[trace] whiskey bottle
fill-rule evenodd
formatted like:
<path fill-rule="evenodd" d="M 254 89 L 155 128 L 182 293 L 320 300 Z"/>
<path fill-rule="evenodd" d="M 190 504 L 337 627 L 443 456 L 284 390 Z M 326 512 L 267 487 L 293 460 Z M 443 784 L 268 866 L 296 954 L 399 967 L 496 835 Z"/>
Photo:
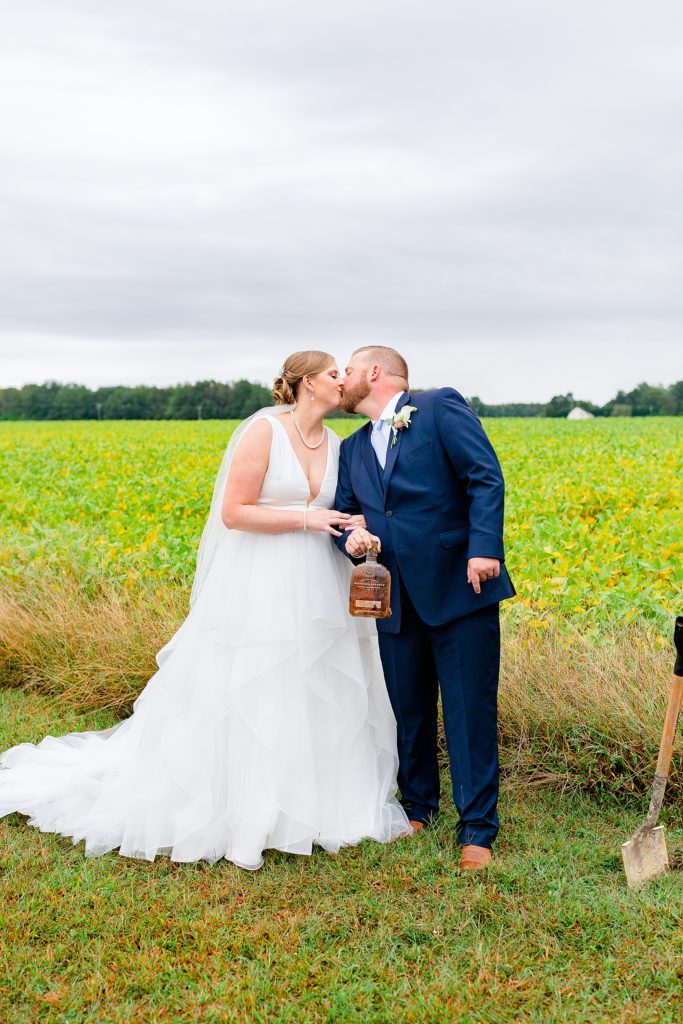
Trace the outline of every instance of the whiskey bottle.
<path fill-rule="evenodd" d="M 371 548 L 366 554 L 366 561 L 354 567 L 351 577 L 349 609 L 351 616 L 381 618 L 387 618 L 392 614 L 390 604 L 391 575 L 387 568 L 377 561 L 378 549 L 376 542 L 373 542 Z"/>

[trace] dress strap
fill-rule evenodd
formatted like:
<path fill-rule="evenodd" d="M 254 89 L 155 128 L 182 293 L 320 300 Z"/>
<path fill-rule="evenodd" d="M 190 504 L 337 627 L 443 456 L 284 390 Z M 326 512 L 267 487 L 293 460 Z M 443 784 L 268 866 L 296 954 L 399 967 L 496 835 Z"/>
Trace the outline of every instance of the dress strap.
<path fill-rule="evenodd" d="M 291 445 L 284 427 L 277 416 L 267 415 L 264 418 L 270 422 L 271 426 L 272 435 L 270 459 L 270 463 L 272 466 L 275 457 L 284 458 L 284 452 L 285 446 L 291 450 Z"/>

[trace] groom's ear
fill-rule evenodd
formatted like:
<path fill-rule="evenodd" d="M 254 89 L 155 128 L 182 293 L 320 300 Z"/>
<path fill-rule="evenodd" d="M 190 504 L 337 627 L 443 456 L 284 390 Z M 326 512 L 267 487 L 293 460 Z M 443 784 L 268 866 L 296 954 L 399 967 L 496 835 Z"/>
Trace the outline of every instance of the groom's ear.
<path fill-rule="evenodd" d="M 368 381 L 373 382 L 378 379 L 381 373 L 381 366 L 378 364 L 372 364 L 369 369 L 368 374 Z"/>

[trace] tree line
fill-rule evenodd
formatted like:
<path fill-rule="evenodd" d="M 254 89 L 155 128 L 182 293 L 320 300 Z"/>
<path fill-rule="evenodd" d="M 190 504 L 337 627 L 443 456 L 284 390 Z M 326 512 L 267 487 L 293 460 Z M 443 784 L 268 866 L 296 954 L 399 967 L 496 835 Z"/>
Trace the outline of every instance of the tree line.
<path fill-rule="evenodd" d="M 222 419 L 243 419 L 259 409 L 273 403 L 272 391 L 263 385 L 245 380 L 226 383 L 210 380 L 164 387 L 146 386 L 116 386 L 91 389 L 83 385 L 52 382 L 0 389 L 0 420 L 110 420 L 133 419 L 156 420 Z"/>
<path fill-rule="evenodd" d="M 511 403 L 488 405 L 476 396 L 469 399 L 469 403 L 479 416 L 494 417 L 565 417 L 573 408 L 580 407 L 596 416 L 622 416 L 683 415 L 683 379 L 667 387 L 655 386 L 645 383 L 640 384 L 630 392 L 618 391 L 616 396 L 601 406 L 585 400 L 575 398 L 572 392 L 562 395 L 556 395 L 546 403 Z"/>
<path fill-rule="evenodd" d="M 223 382 L 210 380 L 164 387 L 140 385 L 132 387 L 118 386 L 91 389 L 83 385 L 52 382 L 0 389 L 0 420 L 95 420 L 142 419 L 151 420 L 242 419 L 263 407 L 272 404 L 272 394 L 266 386 L 245 380 Z M 489 417 L 565 417 L 572 408 L 579 406 L 598 416 L 683 415 L 683 380 L 667 387 L 640 384 L 630 392 L 620 392 L 602 407 L 574 397 L 572 393 L 554 396 L 548 403 L 518 403 L 486 404 L 477 395 L 468 400 L 478 415 Z M 348 416 L 341 410 L 331 415 Z"/>

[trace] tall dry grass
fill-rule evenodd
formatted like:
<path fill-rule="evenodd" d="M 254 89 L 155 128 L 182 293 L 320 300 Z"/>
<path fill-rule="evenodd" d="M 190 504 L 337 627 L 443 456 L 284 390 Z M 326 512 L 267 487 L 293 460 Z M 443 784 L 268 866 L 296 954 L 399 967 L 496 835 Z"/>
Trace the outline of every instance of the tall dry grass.
<path fill-rule="evenodd" d="M 605 631 L 598 641 L 566 626 L 535 629 L 512 615 L 504 620 L 500 710 L 500 729 L 504 767 L 509 776 L 527 784 L 560 786 L 624 796 L 644 790 L 651 782 L 673 663 L 671 647 L 661 646 L 661 639 L 634 626 Z M 124 716 L 156 667 L 154 656 L 178 628 L 187 611 L 187 592 L 178 587 L 144 588 L 130 594 L 104 581 L 86 590 L 75 577 L 26 579 L 0 596 L 0 684 L 32 689 L 77 709 L 110 708 Z M 683 795 L 683 767 L 675 754 L 671 780 L 673 794 Z"/>
<path fill-rule="evenodd" d="M 634 625 L 605 629 L 598 639 L 556 622 L 540 634 L 521 620 L 509 620 L 504 631 L 500 702 L 501 738 L 507 769 L 530 782 L 624 795 L 642 791 L 651 785 L 673 669 L 673 647 L 662 643 L 660 635 Z M 680 756 L 675 756 L 670 779 L 671 792 L 683 796 L 683 767 Z M 683 753 L 683 738 L 679 737 L 677 754 Z"/>
<path fill-rule="evenodd" d="M 143 588 L 132 595 L 105 581 L 86 590 L 74 578 L 33 580 L 25 587 L 6 590 L 0 597 L 0 684 L 8 686 L 19 686 L 52 696 L 78 710 L 111 708 L 123 715 L 129 712 L 133 702 L 156 668 L 155 655 L 177 629 L 187 612 L 187 596 L 179 587 Z"/>

